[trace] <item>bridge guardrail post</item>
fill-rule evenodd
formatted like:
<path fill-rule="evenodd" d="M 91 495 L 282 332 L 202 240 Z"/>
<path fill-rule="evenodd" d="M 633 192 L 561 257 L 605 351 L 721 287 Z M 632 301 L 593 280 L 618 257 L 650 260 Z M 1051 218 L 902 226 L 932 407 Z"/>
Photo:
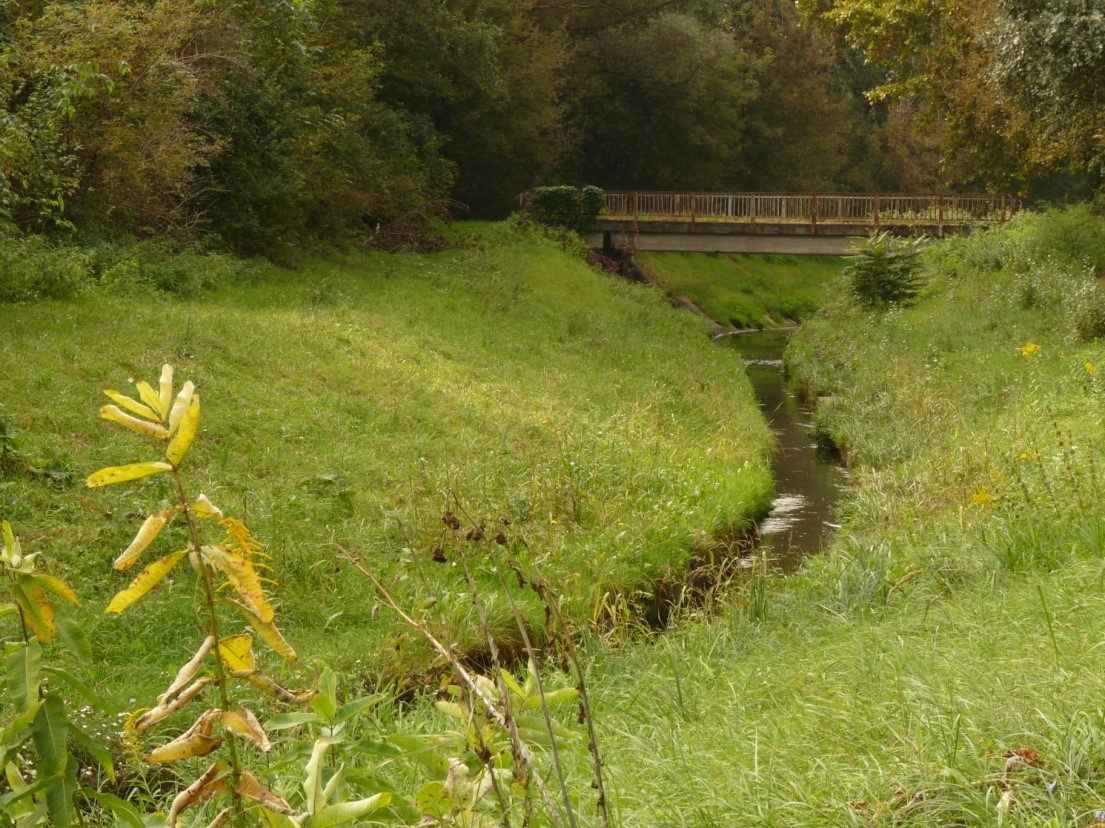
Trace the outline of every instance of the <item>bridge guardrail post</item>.
<path fill-rule="evenodd" d="M 812 235 L 817 235 L 817 230 L 818 204 L 818 199 L 816 194 L 811 195 L 811 231 Z"/>

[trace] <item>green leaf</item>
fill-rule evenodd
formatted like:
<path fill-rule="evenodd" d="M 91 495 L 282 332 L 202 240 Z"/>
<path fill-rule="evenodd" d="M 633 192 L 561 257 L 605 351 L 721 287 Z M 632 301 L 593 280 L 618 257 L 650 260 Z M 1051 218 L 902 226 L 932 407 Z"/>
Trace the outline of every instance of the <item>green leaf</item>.
<path fill-rule="evenodd" d="M 319 689 L 320 693 L 311 700 L 312 709 L 325 720 L 329 721 L 333 719 L 338 709 L 336 697 L 337 693 L 337 679 L 332 669 L 326 666 L 321 675 L 319 681 Z"/>
<path fill-rule="evenodd" d="M 540 708 L 543 700 L 546 706 L 552 706 L 570 701 L 579 697 L 579 691 L 575 688 L 571 687 L 568 687 L 548 692 L 544 696 L 536 695 L 525 700 L 524 705 L 524 709 L 528 710 Z"/>
<path fill-rule="evenodd" d="M 67 747 L 68 723 L 63 700 L 58 692 L 50 692 L 44 696 L 42 705 L 31 725 L 31 733 L 38 757 L 38 770 L 40 774 L 57 778 L 46 790 L 45 796 L 51 820 L 55 825 L 66 826 L 71 822 L 72 800 L 76 787 L 76 762 L 70 762 Z"/>
<path fill-rule="evenodd" d="M 57 777 L 44 777 L 36 780 L 33 784 L 24 786 L 11 790 L 0 797 L 0 808 L 4 808 L 9 805 L 35 794 L 53 784 L 57 781 Z"/>
<path fill-rule="evenodd" d="M 38 702 L 39 698 L 41 663 L 41 648 L 37 640 L 17 649 L 7 657 L 5 667 L 5 681 L 10 695 L 20 711 L 27 710 Z"/>
<path fill-rule="evenodd" d="M 0 737 L 0 747 L 5 749 L 14 744 L 20 745 L 29 737 L 29 733 L 24 735 L 37 715 L 44 702 L 40 700 L 29 708 L 18 714 L 5 728 Z"/>
<path fill-rule="evenodd" d="M 357 801 L 341 803 L 324 808 L 313 816 L 307 823 L 308 828 L 329 828 L 361 818 L 372 812 L 388 805 L 391 801 L 391 795 L 387 793 L 380 793 L 371 797 Z"/>
<path fill-rule="evenodd" d="M 313 815 L 318 813 L 326 804 L 323 790 L 322 777 L 325 755 L 331 745 L 326 740 L 320 739 L 314 743 L 311 757 L 306 766 L 306 774 L 304 785 L 307 811 Z"/>
<path fill-rule="evenodd" d="M 94 707 L 100 710 L 110 713 L 116 713 L 115 709 L 109 705 L 85 682 L 68 671 L 52 666 L 46 666 L 42 668 L 44 673 L 65 683 Z"/>
<path fill-rule="evenodd" d="M 142 815 L 133 805 L 117 796 L 109 793 L 103 793 L 87 789 L 83 792 L 103 807 L 106 811 L 131 828 L 146 828 Z"/>
<path fill-rule="evenodd" d="M 59 828 L 66 828 L 72 823 L 73 799 L 78 788 L 77 777 L 77 763 L 74 761 L 69 763 L 62 775 L 45 789 L 45 798 L 51 823 Z"/>
<path fill-rule="evenodd" d="M 85 661 L 92 661 L 92 647 L 83 626 L 69 614 L 60 614 L 57 619 L 58 624 L 57 629 L 58 637 L 63 645 L 71 652 L 79 658 Z"/>
<path fill-rule="evenodd" d="M 51 692 L 44 696 L 43 703 L 31 724 L 31 734 L 39 759 L 39 772 L 51 776 L 62 773 L 66 770 L 68 754 L 66 745 L 68 726 L 64 703 L 59 693 Z"/>
<path fill-rule="evenodd" d="M 374 694 L 351 701 L 339 708 L 335 716 L 333 717 L 336 722 L 344 722 L 381 703 L 385 697 L 381 694 Z"/>
<path fill-rule="evenodd" d="M 114 764 L 109 750 L 94 739 L 82 729 L 71 723 L 70 728 L 70 735 L 85 748 L 101 767 L 111 782 L 115 782 L 115 773 Z"/>
<path fill-rule="evenodd" d="M 312 712 L 291 712 L 276 715 L 268 719 L 264 725 L 265 729 L 271 731 L 276 731 L 288 729 L 306 724 L 323 724 L 324 720 L 316 714 Z"/>
<path fill-rule="evenodd" d="M 452 806 L 452 799 L 443 782 L 433 781 L 423 784 L 415 796 L 415 806 L 424 814 L 439 819 L 445 816 Z"/>
<path fill-rule="evenodd" d="M 0 603 L 0 618 L 7 617 L 18 613 L 18 605 L 11 603 Z"/>

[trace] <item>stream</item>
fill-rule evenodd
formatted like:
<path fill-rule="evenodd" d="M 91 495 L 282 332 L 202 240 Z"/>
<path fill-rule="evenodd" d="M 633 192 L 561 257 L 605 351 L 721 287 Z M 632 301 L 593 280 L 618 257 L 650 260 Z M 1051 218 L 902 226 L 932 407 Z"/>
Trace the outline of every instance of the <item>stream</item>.
<path fill-rule="evenodd" d="M 812 436 L 813 424 L 812 411 L 803 405 L 787 388 L 783 355 L 791 330 L 771 329 L 723 337 L 720 342 L 737 350 L 742 357 L 761 409 L 779 443 L 773 462 L 776 491 L 771 511 L 761 523 L 757 556 L 765 555 L 772 564 L 786 572 L 796 571 L 805 557 L 820 551 L 835 528 L 834 509 L 847 484 L 847 474 L 833 451 L 818 444 Z"/>

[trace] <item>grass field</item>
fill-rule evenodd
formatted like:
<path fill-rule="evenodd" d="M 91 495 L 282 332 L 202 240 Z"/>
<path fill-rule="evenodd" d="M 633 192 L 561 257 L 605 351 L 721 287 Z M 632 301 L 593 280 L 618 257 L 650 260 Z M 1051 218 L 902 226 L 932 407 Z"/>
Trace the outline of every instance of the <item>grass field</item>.
<path fill-rule="evenodd" d="M 148 443 L 97 418 L 105 387 L 128 392 L 130 379 L 156 380 L 163 361 L 175 364 L 179 380 L 193 378 L 203 393 L 204 421 L 184 475 L 194 493 L 204 492 L 228 513 L 246 519 L 274 559 L 280 617 L 308 672 L 322 659 L 363 682 L 428 666 L 423 644 L 399 630 L 365 579 L 340 559 L 355 554 L 411 607 L 435 601 L 462 647 L 480 648 L 470 604 L 442 518 L 447 512 L 488 525 L 491 536 L 508 520 L 511 552 L 539 560 L 577 618 L 600 618 L 661 579 L 675 576 L 714 535 L 746 524 L 770 500 L 769 439 L 735 355 L 711 345 L 699 320 L 670 308 L 660 292 L 604 276 L 552 241 L 497 225 L 468 225 L 460 248 L 433 255 L 352 255 L 311 262 L 295 272 L 260 266 L 252 283 L 226 285 L 196 298 L 176 298 L 152 291 L 91 290 L 71 299 L 0 306 L 0 418 L 19 433 L 20 462 L 7 465 L 0 481 L 0 515 L 12 522 L 28 550 L 41 550 L 86 601 L 82 613 L 99 654 L 93 681 L 116 698 L 150 695 L 192 639 L 189 576 L 161 588 L 120 619 L 101 616 L 106 598 L 130 580 L 110 568 L 143 519 L 169 497 L 164 479 L 89 491 L 83 478 L 103 466 L 156 457 Z M 517 636 L 486 560 L 476 575 L 489 592 L 493 618 L 507 640 Z M 177 523 L 158 544 L 162 555 L 183 544 L 184 529 Z M 539 631 L 542 614 L 531 599 L 523 606 Z"/>
<path fill-rule="evenodd" d="M 637 257 L 640 264 L 669 294 L 685 296 L 698 304 L 708 316 L 724 326 L 739 329 L 791 325 L 808 318 L 826 299 L 831 284 L 838 278 L 845 262 L 841 257 L 726 254 L 642 253 Z"/>
<path fill-rule="evenodd" d="M 1089 332 L 1103 296 L 1094 276 L 1105 271 L 1105 220 L 1074 212 L 1022 217 L 1005 230 L 935 244 L 923 255 L 927 287 L 916 306 L 887 312 L 862 311 L 839 295 L 797 333 L 788 354 L 796 382 L 821 400 L 818 426 L 846 449 L 856 486 L 841 515 L 842 528 L 831 551 L 791 578 L 751 578 L 738 585 L 721 617 L 688 623 L 661 639 L 602 653 L 592 666 L 606 750 L 625 825 L 734 826 L 1024 826 L 1080 828 L 1101 823 L 1105 804 L 1105 527 L 1101 488 L 1105 481 L 1105 346 Z"/>

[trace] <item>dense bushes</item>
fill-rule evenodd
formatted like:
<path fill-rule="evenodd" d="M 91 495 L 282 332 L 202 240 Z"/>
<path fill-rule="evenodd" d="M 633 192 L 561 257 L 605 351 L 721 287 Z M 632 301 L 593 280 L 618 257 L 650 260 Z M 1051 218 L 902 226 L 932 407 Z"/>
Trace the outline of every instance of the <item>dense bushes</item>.
<path fill-rule="evenodd" d="M 605 195 L 602 189 L 592 186 L 585 186 L 581 188 L 569 186 L 536 187 L 528 196 L 528 209 L 533 218 L 540 223 L 550 226 L 567 228 L 581 233 L 586 231 L 601 211 L 605 202 Z"/>
<path fill-rule="evenodd" d="M 218 285 L 252 280 L 257 266 L 253 263 L 230 256 L 193 249 L 176 251 L 158 242 L 102 243 L 88 247 L 53 242 L 42 236 L 0 236 L 0 302 L 15 302 L 47 297 L 62 298 L 93 288 L 130 291 L 145 290 L 192 296 L 196 296 Z"/>

